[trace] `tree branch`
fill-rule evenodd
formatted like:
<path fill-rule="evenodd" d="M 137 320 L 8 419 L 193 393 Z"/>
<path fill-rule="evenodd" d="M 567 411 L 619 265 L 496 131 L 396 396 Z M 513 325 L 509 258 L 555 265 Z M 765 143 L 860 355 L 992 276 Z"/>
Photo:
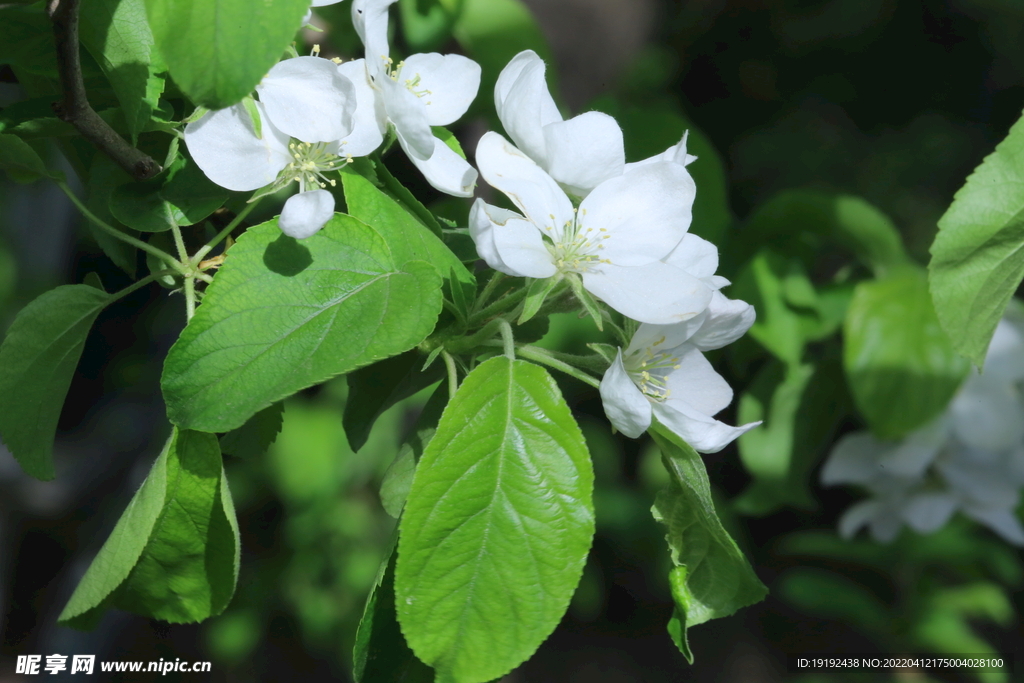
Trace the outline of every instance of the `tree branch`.
<path fill-rule="evenodd" d="M 152 177 L 161 171 L 161 167 L 155 160 L 129 144 L 94 111 L 88 102 L 82 75 L 79 50 L 79 14 L 80 0 L 50 0 L 47 4 L 47 10 L 53 25 L 58 61 L 58 68 L 63 96 L 61 101 L 53 103 L 53 109 L 60 119 L 73 125 L 82 135 L 135 179 L 142 180 Z"/>

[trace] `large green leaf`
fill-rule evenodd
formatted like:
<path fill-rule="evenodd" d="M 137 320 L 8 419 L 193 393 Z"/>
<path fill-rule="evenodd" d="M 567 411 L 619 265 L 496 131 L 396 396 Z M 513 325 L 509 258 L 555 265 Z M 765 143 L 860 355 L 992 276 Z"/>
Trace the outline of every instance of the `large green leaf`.
<path fill-rule="evenodd" d="M 53 479 L 52 447 L 60 412 L 89 331 L 98 314 L 112 299 L 109 295 L 89 285 L 65 285 L 46 292 L 23 309 L 12 323 L 0 348 L 0 436 L 26 472 L 39 479 Z"/>
<path fill-rule="evenodd" d="M 952 204 L 939 222 L 939 232 L 931 248 L 932 257 L 929 267 L 932 294 L 938 319 L 957 350 L 981 367 L 993 334 L 1006 306 L 1024 276 L 1024 117 L 1015 123 L 1008 135 L 972 174 L 956 195 Z"/>
<path fill-rule="evenodd" d="M 857 407 L 876 436 L 882 439 L 896 439 L 925 424 L 944 410 L 969 370 L 970 363 L 957 353 L 936 318 L 923 269 L 906 267 L 881 280 L 864 282 L 857 286 L 844 323 L 844 366 L 851 391 Z"/>
<path fill-rule="evenodd" d="M 250 93 L 269 70 L 282 56 L 299 29 L 303 15 L 309 8 L 309 0 L 277 0 L 262 2 L 247 0 L 145 0 L 146 11 L 156 44 L 175 82 L 194 103 L 213 109 L 224 108 L 237 102 Z"/>
<path fill-rule="evenodd" d="M 283 424 L 284 402 L 278 402 L 258 412 L 240 427 L 223 435 L 220 440 L 220 446 L 223 453 L 245 458 L 254 458 L 263 455 L 274 442 L 281 431 Z"/>
<path fill-rule="evenodd" d="M 673 582 L 673 596 L 686 596 L 685 604 L 677 604 L 678 617 L 685 617 L 685 624 L 679 623 L 676 629 L 685 639 L 685 629 L 713 619 L 732 615 L 736 610 L 762 600 L 768 591 L 755 574 L 738 546 L 722 525 L 715 510 L 706 470 L 700 456 L 677 436 L 660 425 L 656 425 L 651 434 L 662 453 L 662 461 L 670 475 L 670 485 L 657 495 L 652 512 L 657 520 L 665 524 L 672 562 L 675 567 L 687 567 L 682 586 L 678 580 Z"/>
<path fill-rule="evenodd" d="M 399 622 L 416 656 L 436 669 L 439 683 L 478 683 L 498 678 L 529 657 L 558 624 L 578 583 L 594 531 L 592 498 L 593 472 L 584 439 L 553 379 L 539 366 L 498 356 L 485 362 L 470 373 L 446 409 L 417 469 L 401 523 L 395 585 Z"/>
<path fill-rule="evenodd" d="M 25 184 L 34 182 L 51 176 L 42 160 L 33 148 L 23 140 L 13 134 L 0 134 L 0 168 L 15 182 Z"/>
<path fill-rule="evenodd" d="M 371 589 L 357 632 L 353 655 L 353 678 L 356 683 L 434 683 L 434 673 L 432 669 L 418 660 L 406 642 L 397 620 L 395 601 L 394 577 L 396 554 L 393 540 L 381 565 L 375 582 Z"/>
<path fill-rule="evenodd" d="M 240 552 L 237 520 L 221 462 L 221 456 L 215 435 L 175 429 L 149 475 L 82 579 L 58 620 L 73 626 L 89 626 L 98 616 L 98 609 L 110 605 L 145 616 L 175 623 L 196 622 L 220 613 L 231 599 L 237 579 Z"/>
<path fill-rule="evenodd" d="M 220 433 L 240 426 L 252 415 L 276 401 L 332 377 L 407 350 L 430 334 L 441 308 L 440 279 L 434 267 L 420 260 L 397 265 L 388 244 L 374 229 L 346 215 L 336 214 L 319 233 L 300 242 L 281 234 L 275 220 L 248 229 L 232 248 L 196 313 L 171 350 L 165 364 L 162 385 L 171 421 L 182 427 Z"/>
<path fill-rule="evenodd" d="M 82 43 L 98 63 L 110 82 L 122 107 L 129 133 L 134 141 L 159 105 L 159 100 L 164 88 L 164 79 L 157 75 L 166 69 L 155 49 L 153 36 L 146 18 L 144 0 L 84 0 L 81 7 L 80 36 Z"/>
<path fill-rule="evenodd" d="M 211 182 L 193 161 L 181 156 L 167 169 L 156 178 L 142 182 L 128 182 L 117 187 L 109 196 L 109 211 L 118 221 L 134 229 L 145 232 L 159 232 L 169 230 L 174 227 L 192 225 L 201 221 L 223 205 L 229 195 L 228 191 Z"/>

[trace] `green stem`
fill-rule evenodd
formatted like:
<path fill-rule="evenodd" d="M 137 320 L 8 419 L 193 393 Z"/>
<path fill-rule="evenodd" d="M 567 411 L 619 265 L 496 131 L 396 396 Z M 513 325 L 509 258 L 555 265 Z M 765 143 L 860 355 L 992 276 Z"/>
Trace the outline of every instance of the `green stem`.
<path fill-rule="evenodd" d="M 184 281 L 184 293 L 186 300 L 186 318 L 187 322 L 191 320 L 195 313 L 196 303 L 195 280 L 191 277 L 186 277 Z"/>
<path fill-rule="evenodd" d="M 474 304 L 472 312 L 475 312 L 484 306 L 500 282 L 505 278 L 505 274 L 496 270 L 487 283 Z"/>
<path fill-rule="evenodd" d="M 457 354 L 464 353 L 482 345 L 500 331 L 502 323 L 509 324 L 502 319 L 496 319 L 489 322 L 483 327 L 472 335 L 449 341 L 444 343 L 446 351 Z"/>
<path fill-rule="evenodd" d="M 176 224 L 172 226 L 172 232 L 176 248 L 177 249 L 179 258 L 182 263 L 186 263 L 188 260 L 188 256 L 180 228 Z"/>
<path fill-rule="evenodd" d="M 192 259 L 192 263 L 196 265 L 200 262 L 222 241 L 231 233 L 260 202 L 262 197 L 250 201 L 235 217 L 232 221 L 213 238 L 197 251 Z"/>
<path fill-rule="evenodd" d="M 162 261 L 179 274 L 187 276 L 188 270 L 184 265 L 162 250 L 152 245 L 130 236 L 109 225 L 94 215 L 64 182 L 57 181 L 57 185 L 72 201 L 83 215 L 101 229 L 116 238 L 149 253 Z"/>
<path fill-rule="evenodd" d="M 519 346 L 516 350 L 517 355 L 523 358 L 534 361 L 558 370 L 575 378 L 595 388 L 600 388 L 600 382 L 590 375 L 552 356 L 547 350 L 532 346 L 526 345 L 524 346 Z M 498 344 L 492 343 L 485 344 L 485 346 L 495 346 Z"/>
<path fill-rule="evenodd" d="M 449 403 L 455 398 L 457 392 L 458 386 L 457 371 L 454 359 L 447 351 L 443 351 L 442 354 L 447 370 L 449 389 Z"/>
<path fill-rule="evenodd" d="M 111 295 L 111 302 L 118 300 L 147 285 L 159 278 L 176 272 L 171 269 L 165 269 L 150 274 L 129 286 Z"/>
<path fill-rule="evenodd" d="M 499 327 L 501 334 L 505 356 L 511 360 L 515 361 L 515 345 L 513 332 L 511 326 L 508 321 L 502 318 L 503 319 L 499 319 Z"/>
<path fill-rule="evenodd" d="M 470 326 L 477 324 L 500 313 L 502 313 L 516 306 L 525 298 L 527 291 L 524 287 L 494 302 L 471 317 L 468 322 Z"/>

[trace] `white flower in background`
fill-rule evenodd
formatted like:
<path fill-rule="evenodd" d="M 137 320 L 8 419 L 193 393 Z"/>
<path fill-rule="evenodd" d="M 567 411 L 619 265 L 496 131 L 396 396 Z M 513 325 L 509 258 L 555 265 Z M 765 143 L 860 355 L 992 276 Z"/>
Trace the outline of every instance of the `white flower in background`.
<path fill-rule="evenodd" d="M 487 183 L 506 194 L 522 214 L 492 206 L 478 199 L 470 211 L 470 231 L 480 255 L 492 268 L 511 275 L 535 278 L 580 277 L 584 288 L 619 312 L 642 323 L 669 324 L 691 319 L 706 309 L 713 290 L 722 285 L 703 271 L 696 275 L 663 260 L 671 255 L 679 262 L 702 261 L 709 264 L 707 248 L 715 249 L 699 238 L 682 243 L 690 224 L 695 185 L 684 167 L 670 162 L 651 163 L 600 183 L 574 210 L 571 200 L 550 175 L 500 135 L 489 131 L 481 139 L 476 150 L 476 161 Z"/>
<path fill-rule="evenodd" d="M 832 450 L 820 476 L 823 484 L 856 484 L 865 487 L 873 496 L 850 507 L 839 521 L 840 534 L 849 538 L 866 524 L 877 541 L 889 542 L 895 539 L 904 523 L 919 533 L 930 533 L 944 526 L 956 511 L 988 527 L 1011 543 L 1024 546 L 1024 528 L 1015 513 L 1024 481 L 1024 395 L 1020 392 L 1024 381 L 1024 327 L 1010 315 L 999 322 L 988 351 L 983 374 L 974 369 L 942 416 L 897 442 L 882 442 L 865 431 L 845 436 Z"/>
<path fill-rule="evenodd" d="M 398 142 L 409 158 L 434 188 L 451 195 L 468 197 L 472 195 L 478 174 L 466 161 L 432 133 L 431 126 L 447 126 L 463 116 L 477 94 L 481 73 L 479 65 L 462 55 L 416 54 L 397 64 L 390 59 L 387 38 L 388 7 L 396 0 L 354 0 L 352 10 L 353 22 L 366 48 L 366 58 L 343 63 L 337 67 L 338 71 L 354 83 L 357 102 L 353 132 L 343 140 L 346 152 L 354 156 L 363 156 L 375 150 L 382 142 L 389 125 L 393 125 Z"/>
<path fill-rule="evenodd" d="M 261 136 L 257 136 L 253 123 L 243 104 L 210 112 L 185 127 L 185 142 L 194 161 L 214 183 L 235 191 L 249 191 L 269 187 L 268 192 L 276 191 L 294 182 L 299 182 L 299 193 L 287 200 L 279 220 L 282 231 L 295 238 L 305 238 L 317 232 L 334 213 L 334 197 L 324 187 L 335 182 L 324 175 L 346 165 L 339 140 L 351 131 L 356 98 L 352 83 L 339 74 L 331 61 L 314 57 L 299 57 L 283 61 L 273 67 L 256 89 L 261 101 L 254 103 L 261 120 Z"/>
<path fill-rule="evenodd" d="M 600 387 L 605 413 L 613 426 L 628 437 L 637 438 L 649 428 L 653 417 L 682 438 L 697 451 L 708 453 L 719 451 L 739 436 L 761 422 L 755 422 L 735 428 L 712 418 L 732 401 L 733 391 L 704 357 L 702 352 L 723 347 L 741 337 L 755 321 L 755 310 L 744 301 L 731 300 L 716 291 L 707 309 L 689 321 L 673 325 L 641 324 L 624 353 L 620 348 L 615 360 L 604 375 Z"/>

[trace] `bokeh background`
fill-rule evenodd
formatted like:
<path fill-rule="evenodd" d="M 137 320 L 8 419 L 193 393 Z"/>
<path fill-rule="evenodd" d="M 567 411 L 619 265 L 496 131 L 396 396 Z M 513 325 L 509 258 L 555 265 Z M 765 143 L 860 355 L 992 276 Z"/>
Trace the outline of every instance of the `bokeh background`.
<path fill-rule="evenodd" d="M 430 1 L 402 0 L 394 40 L 404 51 L 462 51 L 478 57 L 488 71 L 478 102 L 458 132 L 467 151 L 494 122 L 490 88 L 502 61 L 527 46 L 548 58 L 558 98 L 567 115 L 599 107 L 623 121 L 631 160 L 662 150 L 690 126 L 700 159 L 693 167 L 701 191 L 726 191 L 730 212 L 698 214 L 693 230 L 728 248 L 750 238 L 742 224 L 758 205 L 783 189 L 808 188 L 858 194 L 888 214 L 900 228 L 911 255 L 925 264 L 937 221 L 966 177 L 1005 134 L 1024 108 L 1024 1 L 1008 0 L 525 0 L 532 17 L 511 1 L 481 0 L 478 22 L 494 24 L 488 44 L 429 22 Z M 339 379 L 287 401 L 283 431 L 266 456 L 225 459 L 241 527 L 243 555 L 237 594 L 224 615 L 200 625 L 169 625 L 111 611 L 93 633 L 56 627 L 56 616 L 153 462 L 168 432 L 158 388 L 162 359 L 185 321 L 181 298 L 154 285 L 121 300 L 102 313 L 89 338 L 62 415 L 56 447 L 58 478 L 45 484 L 28 478 L 0 445 L 0 682 L 13 681 L 17 654 L 92 653 L 105 660 L 212 659 L 211 681 L 348 680 L 354 630 L 394 523 L 378 502 L 379 483 L 425 398 L 420 395 L 388 411 L 359 453 L 351 452 L 340 422 L 347 384 Z M 926 680 L 922 675 L 795 675 L 786 671 L 786 654 L 924 651 L 1018 653 L 1018 680 L 1024 680 L 1022 554 L 985 530 L 958 519 L 931 537 L 906 533 L 892 546 L 836 538 L 835 521 L 857 494 L 816 486 L 816 469 L 836 436 L 860 426 L 839 373 L 828 394 L 829 432 L 813 449 L 805 477 L 810 495 L 798 504 L 757 510 L 736 503 L 751 482 L 733 447 L 705 458 L 723 519 L 772 593 L 764 602 L 690 631 L 696 663 L 688 666 L 664 631 L 671 612 L 664 533 L 648 512 L 664 477 L 651 444 L 609 435 L 595 391 L 568 380 L 562 384 L 596 461 L 598 533 L 581 585 L 562 624 L 531 660 L 504 679 L 508 683 L 614 683 L 688 681 L 735 683 Z M 32 298 L 48 288 L 98 272 L 109 290 L 131 283 L 102 253 L 58 190 L 44 185 L 18 186 L 0 183 L 0 330 Z M 357 56 L 346 2 L 317 13 L 328 33 L 305 37 L 321 43 L 326 55 Z M 592 338 L 589 326 L 570 316 L 556 319 L 545 343 L 578 346 Z M 739 392 L 744 360 L 720 355 L 713 360 Z M 12 72 L 0 65 L 0 106 L 20 97 Z M 396 154 L 396 173 L 419 193 L 429 192 Z M 467 209 L 442 201 L 438 206 L 457 219 Z M 954 672 L 931 680 L 980 680 Z"/>

